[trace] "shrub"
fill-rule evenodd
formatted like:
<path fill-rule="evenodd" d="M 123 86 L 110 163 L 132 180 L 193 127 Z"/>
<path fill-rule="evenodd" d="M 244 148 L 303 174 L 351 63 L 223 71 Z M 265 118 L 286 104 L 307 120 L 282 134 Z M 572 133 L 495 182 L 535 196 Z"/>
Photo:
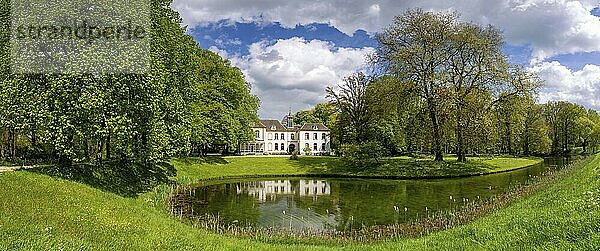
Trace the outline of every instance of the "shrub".
<path fill-rule="evenodd" d="M 298 160 L 298 152 L 299 151 L 296 150 L 292 151 L 292 153 L 290 157 L 290 160 Z"/>
<path fill-rule="evenodd" d="M 357 169 L 366 169 L 380 165 L 382 157 L 386 155 L 386 150 L 377 142 L 372 141 L 358 144 L 344 144 L 340 147 L 339 152 L 341 156 L 341 159 L 347 167 L 351 167 Z"/>
<path fill-rule="evenodd" d="M 309 155 L 311 152 L 311 148 L 308 146 L 306 146 L 303 150 L 305 154 L 305 155 Z"/>

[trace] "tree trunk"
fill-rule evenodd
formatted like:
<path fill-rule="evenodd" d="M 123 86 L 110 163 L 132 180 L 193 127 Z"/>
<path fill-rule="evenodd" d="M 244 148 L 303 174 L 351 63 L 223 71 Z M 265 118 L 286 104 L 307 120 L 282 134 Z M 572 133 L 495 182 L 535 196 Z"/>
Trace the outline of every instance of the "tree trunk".
<path fill-rule="evenodd" d="M 109 160 L 111 159 L 111 141 L 110 143 L 111 139 L 110 134 L 109 134 L 106 139 L 105 147 L 106 149 L 106 159 Z"/>
<path fill-rule="evenodd" d="M 563 153 L 565 153 L 565 154 L 569 152 L 569 139 L 568 128 L 569 124 L 568 122 L 568 118 L 565 117 L 564 124 L 563 132 L 564 136 L 564 140 Z"/>
<path fill-rule="evenodd" d="M 505 123 L 506 129 L 506 136 L 507 152 L 509 155 L 513 155 L 512 140 L 512 136 L 510 128 L 510 122 L 506 122 L 508 123 Z"/>
<path fill-rule="evenodd" d="M 524 137 L 523 148 L 523 152 L 525 156 L 529 156 L 530 154 L 529 150 L 530 146 L 530 142 L 529 131 L 530 131 L 529 124 L 530 124 L 528 120 L 526 120 L 525 123 Z"/>
<path fill-rule="evenodd" d="M 10 152 L 11 159 L 13 159 L 13 161 L 16 157 L 16 133 L 15 129 L 11 129 L 10 134 L 10 143 L 11 147 Z"/>
<path fill-rule="evenodd" d="M 558 136 L 559 134 L 558 130 L 558 126 L 556 124 L 554 127 L 553 134 L 553 138 L 552 149 L 554 154 L 557 155 L 559 154 L 559 150 L 560 144 Z M 557 123 L 559 123 L 558 121 Z"/>
<path fill-rule="evenodd" d="M 523 152 L 525 156 L 529 156 L 530 154 L 530 141 L 529 136 L 527 131 L 526 134 L 523 146 Z"/>
<path fill-rule="evenodd" d="M 85 139 L 84 142 L 85 142 L 84 149 L 84 153 L 86 160 L 91 161 L 92 159 L 92 157 L 90 153 L 91 152 L 90 149 L 90 144 L 88 139 Z"/>
<path fill-rule="evenodd" d="M 439 125 L 435 108 L 434 102 L 432 98 L 429 98 L 428 102 L 430 117 L 432 123 L 433 129 L 433 138 L 434 142 L 433 151 L 435 155 L 435 161 L 443 161 L 443 158 L 441 146 L 441 138 Z"/>
<path fill-rule="evenodd" d="M 466 162 L 467 160 L 464 151 L 464 142 L 463 127 L 462 122 L 463 118 L 462 105 L 459 104 L 457 108 L 457 119 L 456 117 L 457 123 L 456 133 L 457 141 L 457 153 L 458 161 L 461 162 Z"/>
<path fill-rule="evenodd" d="M 95 155 L 96 163 L 100 166 L 102 166 L 102 159 L 103 145 L 102 140 L 99 140 L 97 144 L 97 147 L 95 151 Z"/>
<path fill-rule="evenodd" d="M 0 130 L 0 160 L 2 160 L 6 157 L 4 155 L 5 147 L 5 143 L 4 145 L 5 140 L 4 137 L 5 133 L 3 129 L 1 127 Z"/>

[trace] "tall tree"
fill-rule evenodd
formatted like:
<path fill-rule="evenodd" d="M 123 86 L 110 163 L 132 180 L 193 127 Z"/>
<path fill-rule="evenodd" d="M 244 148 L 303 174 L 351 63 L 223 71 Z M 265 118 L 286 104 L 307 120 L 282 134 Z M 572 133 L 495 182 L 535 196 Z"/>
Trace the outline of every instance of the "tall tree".
<path fill-rule="evenodd" d="M 483 28 L 481 26 L 469 23 L 458 23 L 454 20 L 455 25 L 450 27 L 452 33 L 449 38 L 448 53 L 449 60 L 447 66 L 451 97 L 455 111 L 456 133 L 457 148 L 456 151 L 459 162 L 466 162 L 465 149 L 465 137 L 464 132 L 466 128 L 465 110 L 468 105 L 467 100 L 470 95 L 475 92 L 484 92 L 496 85 L 504 83 L 498 80 L 505 71 L 506 64 L 504 58 L 501 48 L 503 44 L 503 39 L 498 30 L 491 26 Z M 481 95 L 481 93 L 475 93 L 475 95 Z"/>
<path fill-rule="evenodd" d="M 446 64 L 449 58 L 450 39 L 454 31 L 453 27 L 457 20 L 456 14 L 426 12 L 420 9 L 409 10 L 402 15 L 395 17 L 393 23 L 376 36 L 379 44 L 375 61 L 386 72 L 393 76 L 403 80 L 402 83 L 410 84 L 426 104 L 429 118 L 432 127 L 433 149 L 436 161 L 443 161 L 442 144 L 442 137 L 438 115 L 440 96 L 446 84 Z"/>
<path fill-rule="evenodd" d="M 529 99 L 525 99 L 521 110 L 523 117 L 523 128 L 520 140 L 523 155 L 529 156 L 533 153 L 541 155 L 549 152 L 550 144 L 550 139 L 549 130 L 543 115 L 543 110 L 542 106 L 535 104 L 533 100 Z"/>
<path fill-rule="evenodd" d="M 339 128 L 343 133 L 340 137 L 340 143 L 362 143 L 368 141 L 368 131 L 370 116 L 367 104 L 366 93 L 370 80 L 364 73 L 356 73 L 345 78 L 342 83 L 337 86 L 337 90 L 329 86 L 326 90 L 328 96 L 339 112 Z"/>

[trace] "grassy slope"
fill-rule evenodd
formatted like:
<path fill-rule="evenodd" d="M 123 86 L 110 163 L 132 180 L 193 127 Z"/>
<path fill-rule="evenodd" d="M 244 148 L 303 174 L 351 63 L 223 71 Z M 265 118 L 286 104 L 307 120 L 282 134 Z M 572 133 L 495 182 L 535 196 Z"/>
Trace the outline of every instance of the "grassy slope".
<path fill-rule="evenodd" d="M 577 170 L 569 177 L 530 197 L 513 204 L 507 208 L 494 213 L 467 225 L 446 231 L 438 232 L 425 237 L 386 242 L 366 247 L 378 249 L 394 249 L 427 248 L 460 250 L 503 249 L 547 249 L 566 250 L 570 249 L 587 250 L 596 250 L 600 245 L 600 156 L 597 156 L 585 166 Z"/>
<path fill-rule="evenodd" d="M 73 182 L 27 172 L 0 173 L 0 250 L 25 249 L 99 249 L 177 250 L 202 249 L 290 249 L 285 244 L 268 244 L 245 239 L 222 236 L 181 223 L 153 205 L 148 196 L 141 196 L 136 199 L 122 197 Z M 346 246 L 351 249 L 395 249 L 404 248 L 419 249 L 430 248 L 453 249 L 510 248 L 514 249 L 531 248 L 555 248 L 562 249 L 573 248 L 590 249 L 600 245 L 600 233 L 599 216 L 600 188 L 599 175 L 600 157 L 596 157 L 594 161 L 575 172 L 572 176 L 533 196 L 516 203 L 507 208 L 462 227 L 432 234 L 426 237 L 385 242 L 372 245 Z M 238 161 L 241 169 L 221 166 L 211 174 L 194 168 L 180 169 L 181 176 L 207 176 L 226 175 L 237 170 L 248 174 L 265 171 Z M 305 171 L 296 167 L 282 166 L 272 172 Z M 328 249 L 328 247 L 306 246 L 293 246 L 294 249 Z"/>
<path fill-rule="evenodd" d="M 0 173 L 0 185 L 2 192 L 0 199 L 0 250 L 30 249 L 49 250 L 79 250 L 83 249 L 92 250 L 169 250 L 255 248 L 275 248 L 272 246 L 252 241 L 220 236 L 201 229 L 197 229 L 182 223 L 150 205 L 141 199 L 124 198 L 113 194 L 100 191 L 78 183 L 51 178 L 47 176 L 25 172 Z"/>

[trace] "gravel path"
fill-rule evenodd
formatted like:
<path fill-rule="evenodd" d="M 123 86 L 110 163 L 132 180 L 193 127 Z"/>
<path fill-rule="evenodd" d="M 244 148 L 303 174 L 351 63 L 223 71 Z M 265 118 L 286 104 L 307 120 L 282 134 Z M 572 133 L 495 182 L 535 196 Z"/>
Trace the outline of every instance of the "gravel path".
<path fill-rule="evenodd" d="M 41 167 L 39 166 L 0 166 L 0 172 L 13 171 L 14 171 L 22 169 L 30 169 L 38 167 Z"/>

